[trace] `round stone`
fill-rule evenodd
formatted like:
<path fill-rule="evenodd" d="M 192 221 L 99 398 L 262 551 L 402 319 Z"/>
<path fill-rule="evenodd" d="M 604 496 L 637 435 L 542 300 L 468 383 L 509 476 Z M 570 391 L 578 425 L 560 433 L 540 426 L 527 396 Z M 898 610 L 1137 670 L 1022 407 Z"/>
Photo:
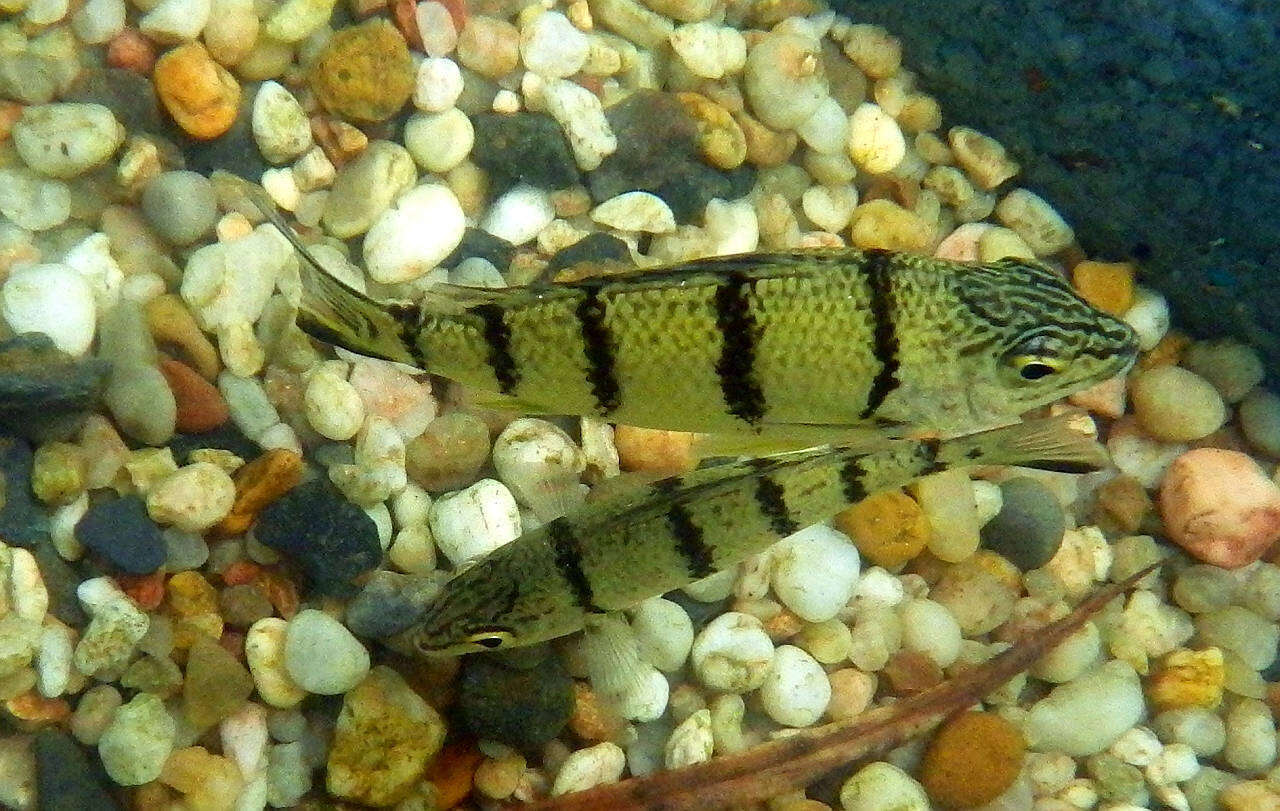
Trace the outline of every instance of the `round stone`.
<path fill-rule="evenodd" d="M 1169 442 L 1185 442 L 1203 438 L 1223 425 L 1227 416 L 1226 407 L 1222 397 L 1210 382 L 1192 372 L 1177 366 L 1162 366 L 1139 373 L 1133 381 L 1130 394 L 1136 416 L 1143 429 L 1154 438 Z"/>
<path fill-rule="evenodd" d="M 412 94 L 415 83 L 415 67 L 404 38 L 391 22 L 384 19 L 373 19 L 355 26 L 344 28 L 333 35 L 313 63 L 309 76 L 312 88 L 323 105 L 334 113 L 359 121 L 376 122 L 388 119 L 401 109 Z"/>
<path fill-rule="evenodd" d="M 62 103 L 27 107 L 12 128 L 13 144 L 22 160 L 30 167 L 47 176 L 65 178 L 77 176 L 105 162 L 124 141 L 124 129 L 107 107 L 97 104 Z"/>
<path fill-rule="evenodd" d="M 217 217 L 217 202 L 212 183 L 206 177 L 194 171 L 178 170 L 159 174 L 144 190 L 141 201 L 143 212 L 156 232 L 169 243 L 176 245 L 187 245 L 195 242 L 211 230 Z"/>
<path fill-rule="evenodd" d="M 1037 479 L 1030 477 L 1017 477 L 1004 482 L 1000 486 L 1002 499 L 999 513 L 982 527 L 981 536 L 984 547 L 1001 555 L 1024 572 L 1044 565 L 1056 554 L 1066 531 L 1066 520 L 1063 510 L 1054 493 Z"/>
<path fill-rule="evenodd" d="M 370 660 L 368 651 L 345 626 L 322 611 L 304 608 L 289 623 L 284 646 L 284 663 L 289 676 L 299 687 L 312 693 L 324 695 L 337 695 L 354 688 L 369 672 Z"/>
<path fill-rule="evenodd" d="M 1021 770 L 1025 748 L 1022 736 L 1016 726 L 995 713 L 969 712 L 951 719 L 936 732 L 925 752 L 920 771 L 920 781 L 931 798 L 943 807 L 968 808 L 986 804 L 1003 794 L 1013 783 Z"/>

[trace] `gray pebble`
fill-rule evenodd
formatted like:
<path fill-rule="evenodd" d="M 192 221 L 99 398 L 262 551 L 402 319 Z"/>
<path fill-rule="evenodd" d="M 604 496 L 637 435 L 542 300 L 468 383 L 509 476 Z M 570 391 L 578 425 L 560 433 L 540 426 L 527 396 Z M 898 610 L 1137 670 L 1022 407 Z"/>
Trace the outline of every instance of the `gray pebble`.
<path fill-rule="evenodd" d="M 1043 484 L 1031 477 L 1017 477 L 1001 483 L 1003 502 L 1000 512 L 981 529 L 982 546 L 1003 556 L 1020 569 L 1026 571 L 1045 565 L 1054 555 L 1061 544 L 1066 528 L 1065 516 L 1056 496 Z"/>
<path fill-rule="evenodd" d="M 142 195 L 142 209 L 148 220 L 160 236 L 172 244 L 179 245 L 191 244 L 210 231 L 217 217 L 217 202 L 212 182 L 196 172 L 180 170 L 161 173 L 147 186 Z"/>

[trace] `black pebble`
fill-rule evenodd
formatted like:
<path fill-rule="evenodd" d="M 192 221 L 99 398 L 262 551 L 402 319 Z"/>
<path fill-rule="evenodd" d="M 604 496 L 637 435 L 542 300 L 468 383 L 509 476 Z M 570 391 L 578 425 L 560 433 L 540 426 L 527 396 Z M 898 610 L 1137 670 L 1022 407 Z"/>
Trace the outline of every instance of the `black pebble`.
<path fill-rule="evenodd" d="M 0 474 L 3 478 L 3 489 L 0 493 L 0 538 L 6 543 L 22 547 L 30 547 L 49 538 L 48 517 L 43 507 L 35 500 L 31 487 L 33 452 L 28 443 L 21 439 L 0 437 Z"/>
<path fill-rule="evenodd" d="M 147 574 L 153 572 L 166 562 L 167 550 L 160 528 L 150 519 L 142 498 L 133 495 L 92 504 L 75 528 L 75 536 L 84 546 L 102 556 L 118 569 L 131 574 Z"/>
<path fill-rule="evenodd" d="M 357 589 L 351 584 L 355 578 L 377 566 L 382 556 L 376 525 L 366 512 L 350 502 L 325 478 L 318 477 L 299 486 L 263 510 L 253 531 L 257 540 L 289 557 L 302 569 L 314 591 L 327 595 L 352 596 Z"/>
<path fill-rule="evenodd" d="M 542 273 L 549 275 L 567 267 L 586 262 L 600 262 L 617 261 L 632 264 L 630 251 L 626 243 L 617 237 L 603 232 L 594 232 L 575 243 L 557 252 L 550 260 Z"/>
<path fill-rule="evenodd" d="M 175 434 L 168 444 L 176 460 L 183 464 L 187 463 L 190 453 L 195 450 L 205 448 L 226 450 L 246 460 L 250 460 L 262 454 L 261 448 L 248 438 L 231 422 L 228 421 L 208 432 L 199 434 Z"/>
<path fill-rule="evenodd" d="M 49 439 L 64 439 L 74 434 L 86 415 L 100 399 L 110 367 L 106 361 L 93 358 L 75 359 L 56 349 L 47 335 L 28 333 L 0 342 L 0 434 L 14 434 L 40 442 Z"/>
<path fill-rule="evenodd" d="M 60 100 L 65 102 L 96 103 L 107 107 L 130 134 L 145 133 L 160 135 L 172 133 L 176 128 L 161 111 L 160 104 L 151 81 L 134 71 L 118 68 L 90 68 L 84 70 Z"/>
<path fill-rule="evenodd" d="M 501 272 L 505 273 L 515 254 L 515 246 L 506 240 L 479 229 L 468 227 L 464 232 L 461 242 L 440 264 L 444 267 L 453 267 L 465 259 L 473 257 L 483 258 L 491 263 Z"/>
<path fill-rule="evenodd" d="M 702 602 L 694 599 L 682 590 L 676 589 L 661 596 L 666 599 L 679 605 L 690 617 L 695 633 L 700 630 L 712 619 L 725 611 L 729 604 L 731 598 L 726 598 L 712 602 Z"/>
<path fill-rule="evenodd" d="M 93 765 L 78 744 L 66 732 L 46 727 L 35 734 L 34 741 L 37 787 L 37 808 L 41 811 L 110 811 L 121 807 L 107 790 L 101 768 Z"/>
<path fill-rule="evenodd" d="M 88 619 L 75 593 L 79 583 L 99 574 L 91 571 L 84 573 L 76 569 L 91 570 L 89 562 L 84 560 L 71 564 L 61 558 L 53 546 L 51 540 L 45 540 L 35 545 L 31 550 L 35 559 L 50 598 L 49 612 L 61 621 L 73 627 L 82 627 Z"/>
<path fill-rule="evenodd" d="M 474 117 L 475 141 L 470 157 L 476 165 L 493 174 L 499 186 L 518 181 L 546 189 L 558 189 L 577 184 L 579 172 L 565 135 L 559 124 L 548 115 L 537 113 L 502 114 L 487 112 Z"/>
<path fill-rule="evenodd" d="M 1065 515 L 1054 493 L 1033 477 L 1017 477 L 1001 483 L 1003 502 L 1000 512 L 981 529 L 982 546 L 1001 555 L 1025 572 L 1045 565 L 1054 555 L 1060 546 L 1066 529 Z"/>
<path fill-rule="evenodd" d="M 545 656 L 529 669 L 515 669 L 502 665 L 487 654 L 465 656 L 459 678 L 456 711 L 463 726 L 478 738 L 494 740 L 528 751 L 536 749 L 558 735 L 566 724 L 574 708 L 572 681 L 558 656 Z"/>

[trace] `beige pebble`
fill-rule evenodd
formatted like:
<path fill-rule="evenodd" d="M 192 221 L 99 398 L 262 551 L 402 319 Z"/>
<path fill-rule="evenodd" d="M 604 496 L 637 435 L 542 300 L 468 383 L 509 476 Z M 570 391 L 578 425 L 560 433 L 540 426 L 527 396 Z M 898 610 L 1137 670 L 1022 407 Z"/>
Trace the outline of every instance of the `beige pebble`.
<path fill-rule="evenodd" d="M 1203 438 L 1223 425 L 1227 416 L 1225 403 L 1209 381 L 1183 368 L 1175 366 L 1161 366 L 1140 373 L 1133 379 L 1131 398 L 1137 419 L 1144 430 L 1157 439 L 1173 442 L 1185 442 Z"/>
<path fill-rule="evenodd" d="M 1003 146 L 996 140 L 968 127 L 953 127 L 948 133 L 948 140 L 956 162 L 969 174 L 980 188 L 990 190 L 1017 174 L 1020 169 L 1019 165 L 1009 157 Z"/>

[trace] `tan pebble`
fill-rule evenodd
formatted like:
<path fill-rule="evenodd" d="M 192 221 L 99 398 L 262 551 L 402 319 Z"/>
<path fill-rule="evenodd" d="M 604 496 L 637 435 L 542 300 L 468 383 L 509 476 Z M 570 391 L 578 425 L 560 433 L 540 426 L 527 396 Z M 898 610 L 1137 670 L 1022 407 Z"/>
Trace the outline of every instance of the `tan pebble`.
<path fill-rule="evenodd" d="M 915 694 L 936 686 L 943 681 L 943 672 L 934 660 L 925 654 L 908 650 L 902 650 L 892 655 L 882 671 L 882 675 L 886 678 L 890 691 L 896 696 L 906 696 Z"/>
<path fill-rule="evenodd" d="M 699 147 L 706 161 L 720 169 L 729 170 L 740 166 L 747 157 L 747 146 L 744 131 L 725 108 L 703 95 L 691 92 L 681 92 L 676 95 L 696 124 Z"/>
<path fill-rule="evenodd" d="M 1059 213 L 1042 197 L 1024 188 L 1016 188 L 1004 195 L 996 205 L 995 214 L 1002 223 L 1017 233 L 1038 256 L 1048 256 L 1067 249 L 1075 240 L 1074 232 Z"/>
<path fill-rule="evenodd" d="M 126 27 L 108 41 L 106 49 L 106 62 L 112 68 L 125 69 L 144 76 L 151 74 L 156 61 L 155 44 L 147 37 L 135 28 Z"/>
<path fill-rule="evenodd" d="M 1093 306 L 1115 316 L 1121 316 L 1133 305 L 1135 290 L 1135 279 L 1136 269 L 1131 263 L 1123 262 L 1112 263 L 1086 260 L 1078 263 L 1072 269 L 1072 281 L 1080 295 Z"/>
<path fill-rule="evenodd" d="M 1177 649 L 1166 655 L 1149 676 L 1146 683 L 1147 698 L 1158 711 L 1190 707 L 1216 708 L 1221 703 L 1226 676 L 1223 652 L 1215 646 L 1200 650 Z"/>
<path fill-rule="evenodd" d="M 149 330 L 153 338 L 161 348 L 177 352 L 183 361 L 196 370 L 201 376 L 210 381 L 216 380 L 221 368 L 221 363 L 216 349 L 206 336 L 202 333 L 190 311 L 180 297 L 174 294 L 165 294 L 149 300 L 144 308 Z"/>
<path fill-rule="evenodd" d="M 162 55 L 155 65 L 153 80 L 159 99 L 177 124 L 189 135 L 199 140 L 209 140 L 221 136 L 229 130 L 238 115 L 241 89 L 235 78 L 224 68 L 213 60 L 203 45 L 197 42 L 191 42 L 176 47 Z"/>
<path fill-rule="evenodd" d="M 295 706 L 305 698 L 307 693 L 293 682 L 284 664 L 284 645 L 288 622 L 275 616 L 256 621 L 250 628 L 245 639 L 245 656 L 259 696 L 264 702 L 273 707 L 285 709 Z"/>
<path fill-rule="evenodd" d="M 875 199 L 863 203 L 856 207 L 852 217 L 850 239 L 852 245 L 864 249 L 881 249 L 920 253 L 929 251 L 933 238 L 933 228 L 912 211 L 886 199 Z"/>
<path fill-rule="evenodd" d="M 762 168 L 781 165 L 787 161 L 794 152 L 798 143 L 798 136 L 792 131 L 776 132 L 744 112 L 734 113 L 734 119 L 743 133 L 746 160 L 756 167 Z"/>
<path fill-rule="evenodd" d="M 474 776 L 474 785 L 477 792 L 486 797 L 496 800 L 504 800 L 510 797 L 516 792 L 526 768 L 526 759 L 517 752 L 500 758 L 487 758 L 479 763 Z"/>
<path fill-rule="evenodd" d="M 1226 406 L 1220 395 L 1207 380 L 1183 368 L 1174 366 L 1163 366 L 1141 372 L 1133 380 L 1130 395 L 1138 422 L 1151 437 L 1168 442 L 1185 442 L 1203 438 L 1223 425 L 1227 417 Z"/>
<path fill-rule="evenodd" d="M 213 535 L 223 537 L 236 537 L 247 531 L 261 510 L 300 483 L 303 470 L 302 456 L 288 449 L 272 449 L 237 469 L 233 478 L 235 489 L 235 499 L 229 512 L 212 530 Z"/>
<path fill-rule="evenodd" d="M 908 132 L 917 133 L 935 130 L 941 126 L 942 120 L 940 104 L 935 99 L 925 93 L 910 93 L 903 101 L 902 108 L 896 117 L 901 127 Z"/>
<path fill-rule="evenodd" d="M 416 72 L 403 36 L 389 21 L 374 19 L 355 26 L 342 29 L 331 38 L 315 60 L 309 72 L 309 81 L 321 103 L 332 112 L 358 121 L 377 122 L 391 117 L 403 107 L 413 92 Z"/>
<path fill-rule="evenodd" d="M 1171 465 L 1162 482 L 1159 495 L 1160 510 L 1170 537 L 1197 559 L 1225 568 L 1238 568 L 1257 560 L 1280 536 L 1280 487 L 1246 454 L 1227 450 L 1201 448 L 1182 453 Z"/>
<path fill-rule="evenodd" d="M 826 712 L 831 721 L 851 721 L 870 707 L 876 691 L 877 680 L 874 674 L 867 673 L 855 668 L 844 668 L 827 674 L 831 687 L 831 697 Z"/>
<path fill-rule="evenodd" d="M 176 650 L 187 650 L 201 634 L 217 640 L 223 635 L 223 620 L 220 613 L 217 590 L 197 571 L 185 571 L 173 575 L 166 585 L 166 612 L 173 623 L 173 645 Z"/>
<path fill-rule="evenodd" d="M 88 459 L 80 446 L 64 442 L 51 442 L 40 446 L 35 452 L 31 472 L 31 490 L 40 501 L 52 506 L 62 506 L 75 500 L 84 492 L 88 468 Z"/>
<path fill-rule="evenodd" d="M 1122 474 L 1101 485 L 1096 492 L 1097 507 L 1105 517 L 1115 524 L 1116 528 L 1123 533 L 1134 533 L 1140 529 L 1144 519 L 1151 511 L 1154 505 L 1152 500 L 1141 483 L 1132 477 Z M 1102 520 L 1100 515 L 1096 520 Z"/>
<path fill-rule="evenodd" d="M 575 681 L 573 685 L 574 699 L 574 710 L 569 719 L 569 727 L 579 738 L 592 743 L 604 741 L 616 741 L 620 739 L 626 726 L 626 720 L 593 690 L 585 682 Z"/>
<path fill-rule="evenodd" d="M 901 64 L 902 49 L 900 41 L 881 26 L 866 24 L 858 24 L 850 27 L 843 44 L 844 53 L 868 76 L 875 80 L 890 76 L 897 72 Z"/>
<path fill-rule="evenodd" d="M 973 179 L 980 188 L 990 190 L 1017 174 L 1020 169 L 1019 165 L 1008 156 L 1003 146 L 994 139 L 968 127 L 953 127 L 948 133 L 948 138 L 955 160 Z"/>
<path fill-rule="evenodd" d="M 243 789 L 243 778 L 237 765 L 228 758 L 210 753 L 203 746 L 193 746 L 173 752 L 165 763 L 159 779 L 163 783 L 176 789 L 184 795 L 186 807 L 194 809 L 218 809 L 234 807 L 234 800 Z"/>
<path fill-rule="evenodd" d="M 1070 395 L 1068 399 L 1071 404 L 1084 408 L 1092 413 L 1111 419 L 1117 419 L 1125 413 L 1127 398 L 1127 376 L 1119 375 L 1100 382 L 1088 388 Z"/>
<path fill-rule="evenodd" d="M 3 705 L 4 715 L 18 731 L 30 732 L 48 726 L 63 724 L 71 717 L 71 709 L 67 701 L 59 698 L 47 698 L 32 689 L 6 700 Z"/>
<path fill-rule="evenodd" d="M 614 442 L 618 452 L 620 466 L 625 471 L 639 471 L 664 475 L 676 475 L 693 469 L 697 462 L 694 452 L 697 435 L 685 432 L 661 430 L 622 425 L 618 425 L 615 430 Z"/>
<path fill-rule="evenodd" d="M 519 30 L 506 20 L 483 15 L 475 15 L 469 17 L 458 38 L 457 49 L 458 58 L 462 65 L 493 80 L 514 71 L 519 64 Z"/>
<path fill-rule="evenodd" d="M 1030 259 L 1036 258 L 1036 254 L 1023 238 L 1017 233 L 1011 229 L 998 226 L 993 226 L 983 231 L 978 240 L 978 260 L 985 262 L 993 261 L 1008 257 Z"/>
<path fill-rule="evenodd" d="M 1217 805 L 1224 811 L 1280 811 L 1280 791 L 1268 780 L 1248 780 L 1227 785 L 1217 797 Z"/>

